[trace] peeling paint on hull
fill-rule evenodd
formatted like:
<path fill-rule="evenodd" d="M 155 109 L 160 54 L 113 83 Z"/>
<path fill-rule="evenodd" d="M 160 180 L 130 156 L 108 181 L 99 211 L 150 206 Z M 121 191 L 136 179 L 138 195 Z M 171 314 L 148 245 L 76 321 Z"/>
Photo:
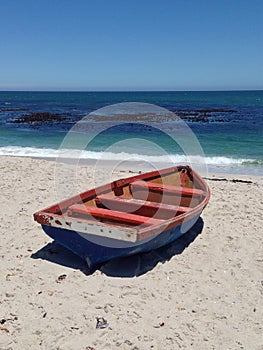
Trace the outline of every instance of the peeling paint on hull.
<path fill-rule="evenodd" d="M 46 234 L 65 247 L 86 261 L 91 271 L 93 271 L 103 263 L 116 258 L 151 251 L 166 245 L 177 239 L 187 233 L 182 229 L 182 225 L 179 225 L 172 229 L 162 232 L 151 239 L 147 239 L 138 243 L 130 244 L 122 247 L 120 241 L 112 239 L 103 239 L 100 245 L 92 241 L 93 235 L 84 235 L 75 231 L 53 227 L 52 226 L 42 225 L 42 227 Z M 189 221 L 189 230 L 195 223 L 199 217 L 198 215 Z"/>

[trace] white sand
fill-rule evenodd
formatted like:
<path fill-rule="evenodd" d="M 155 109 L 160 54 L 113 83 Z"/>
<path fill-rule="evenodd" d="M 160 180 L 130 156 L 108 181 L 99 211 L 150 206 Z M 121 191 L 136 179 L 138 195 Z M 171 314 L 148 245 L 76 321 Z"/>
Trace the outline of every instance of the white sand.
<path fill-rule="evenodd" d="M 262 236 L 262 178 L 252 178 L 253 184 L 235 183 L 228 181 L 208 181 L 212 194 L 210 202 L 202 215 L 204 226 L 201 234 L 197 236 L 189 246 L 180 250 L 184 240 L 176 243 L 174 248 L 178 252 L 162 263 L 170 252 L 165 250 L 123 260 L 117 264 L 107 264 L 102 272 L 97 270 L 93 275 L 85 275 L 85 263 L 56 244 L 44 234 L 39 225 L 33 221 L 32 214 L 36 211 L 56 202 L 54 171 L 54 162 L 25 158 L 1 157 L 0 173 L 1 213 L 0 223 L 1 231 L 0 252 L 1 260 L 0 281 L 0 350 L 48 349 L 52 350 L 119 349 L 123 350 L 148 349 L 172 350 L 177 349 L 241 349 L 256 350 L 263 349 L 262 332 L 263 277 Z M 92 186 L 89 170 L 82 169 L 79 174 L 82 190 Z M 110 325 L 104 329 L 96 329 L 96 317 L 104 317 Z M 101 171 L 96 181 L 104 181 L 108 170 Z M 142 273 L 139 277 L 112 277 L 114 273 L 124 276 Z M 64 273 L 67 277 L 58 284 L 57 278 Z M 113 177 L 126 177 L 124 172 Z M 230 179 L 239 177 L 231 175 Z"/>

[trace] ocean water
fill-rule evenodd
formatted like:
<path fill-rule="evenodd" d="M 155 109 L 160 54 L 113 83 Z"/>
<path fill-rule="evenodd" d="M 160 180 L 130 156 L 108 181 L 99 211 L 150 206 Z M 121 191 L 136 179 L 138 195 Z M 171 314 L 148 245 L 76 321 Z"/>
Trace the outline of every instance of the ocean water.
<path fill-rule="evenodd" d="M 169 157 L 176 163 L 187 162 L 188 157 L 195 157 L 196 163 L 202 158 L 210 171 L 257 175 L 263 175 L 263 91 L 187 92 L 1 92 L 0 93 L 0 155 L 13 155 L 52 158 L 62 154 L 75 158 L 97 159 L 102 158 L 112 160 L 142 159 L 147 162 L 161 161 Z M 50 113 L 46 119 L 39 121 L 33 120 L 37 113 Z M 155 106 L 151 109 L 148 104 Z"/>

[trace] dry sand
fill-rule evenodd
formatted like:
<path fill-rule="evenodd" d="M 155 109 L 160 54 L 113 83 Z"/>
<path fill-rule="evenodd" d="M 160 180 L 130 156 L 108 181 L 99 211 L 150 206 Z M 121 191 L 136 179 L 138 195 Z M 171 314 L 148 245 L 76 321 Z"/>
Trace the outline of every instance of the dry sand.
<path fill-rule="evenodd" d="M 1 157 L 0 174 L 1 211 L 0 224 L 1 230 L 0 253 L 1 258 L 0 287 L 0 350 L 48 349 L 52 350 L 119 349 L 123 350 L 148 349 L 172 350 L 177 349 L 241 349 L 256 350 L 263 349 L 262 332 L 262 299 L 263 294 L 262 253 L 262 179 L 253 177 L 251 184 L 227 181 L 208 181 L 213 195 L 196 228 L 169 248 L 107 264 L 102 271 L 97 271 L 92 275 L 87 275 L 85 263 L 49 239 L 31 217 L 34 212 L 56 201 L 54 174 L 54 162 L 27 158 Z M 90 188 L 89 169 L 80 171 L 83 189 Z M 96 317 L 104 317 L 108 323 L 108 328 L 96 330 Z M 102 171 L 96 180 L 104 180 L 108 170 Z M 125 177 L 125 173 L 115 173 L 114 177 Z M 242 178 L 237 176 L 231 176 L 227 179 Z M 64 279 L 58 280 L 60 275 L 66 275 Z M 202 229 L 201 235 L 195 234 Z"/>

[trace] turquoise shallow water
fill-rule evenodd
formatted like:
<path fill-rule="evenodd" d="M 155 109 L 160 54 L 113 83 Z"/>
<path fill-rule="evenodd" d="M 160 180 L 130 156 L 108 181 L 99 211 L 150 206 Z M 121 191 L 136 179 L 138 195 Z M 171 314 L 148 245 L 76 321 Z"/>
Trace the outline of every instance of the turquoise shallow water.
<path fill-rule="evenodd" d="M 126 102 L 150 103 L 167 109 L 183 120 L 197 138 L 208 166 L 214 170 L 247 174 L 263 175 L 263 91 L 227 91 L 225 92 L 0 92 L 0 155 L 11 155 L 49 157 L 54 157 L 63 145 L 64 138 L 77 121 L 100 108 L 114 104 Z M 176 120 L 168 116 L 164 120 L 158 115 L 154 121 L 151 115 L 146 113 L 144 126 L 139 125 L 130 118 L 128 123 L 122 124 L 120 116 L 116 116 L 114 123 L 118 127 L 110 128 L 106 126 L 106 130 L 89 143 L 82 154 L 84 158 L 99 158 L 102 152 L 106 158 L 126 159 L 132 155 L 136 156 L 145 155 L 157 159 L 165 154 L 171 155 L 176 161 L 180 162 L 185 151 L 170 137 L 165 132 L 173 134 L 177 127 Z M 12 123 L 17 119 L 37 112 L 48 112 L 65 117 L 65 121 L 41 124 L 27 123 Z M 101 130 L 101 125 L 106 121 L 99 118 L 85 132 L 89 140 Z M 79 148 L 78 138 L 68 147 L 73 150 Z M 183 132 L 176 135 L 176 140 L 186 137 Z M 78 130 L 79 134 L 83 136 L 83 130 Z M 190 153 L 196 150 L 190 148 Z"/>

